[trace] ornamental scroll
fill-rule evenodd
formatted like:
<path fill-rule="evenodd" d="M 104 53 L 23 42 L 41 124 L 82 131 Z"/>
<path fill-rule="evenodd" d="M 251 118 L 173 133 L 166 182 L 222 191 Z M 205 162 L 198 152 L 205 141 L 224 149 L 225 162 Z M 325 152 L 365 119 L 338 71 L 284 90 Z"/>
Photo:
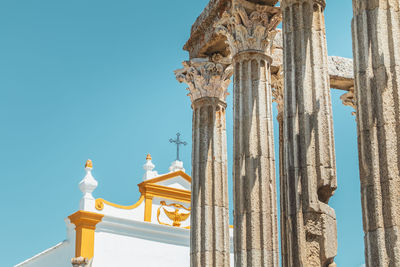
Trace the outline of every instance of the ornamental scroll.
<path fill-rule="evenodd" d="M 180 204 L 174 203 L 170 204 L 166 204 L 165 200 L 160 202 L 161 206 L 158 208 L 157 213 L 157 219 L 160 225 L 165 225 L 177 227 L 180 227 L 182 222 L 188 219 L 189 218 L 191 209 L 187 208 Z M 165 223 L 161 222 L 160 219 L 161 210 L 163 211 L 168 218 L 172 221 L 173 221 L 172 225 Z M 174 211 L 170 211 L 165 208 L 166 207 L 170 207 L 174 208 Z M 181 209 L 188 211 L 188 213 L 181 213 L 180 210 L 183 210 Z"/>

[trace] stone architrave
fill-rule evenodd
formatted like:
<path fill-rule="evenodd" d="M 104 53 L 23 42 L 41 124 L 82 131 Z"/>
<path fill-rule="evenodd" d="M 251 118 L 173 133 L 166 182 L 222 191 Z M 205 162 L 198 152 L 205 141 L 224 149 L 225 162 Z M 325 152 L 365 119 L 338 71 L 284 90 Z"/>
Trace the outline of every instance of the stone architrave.
<path fill-rule="evenodd" d="M 275 35 L 275 29 L 281 20 L 280 8 L 252 3 L 247 1 L 233 0 L 231 8 L 224 12 L 221 18 L 214 26 L 217 34 L 225 35 L 231 53 L 234 69 L 234 104 L 233 108 L 234 124 L 234 165 L 233 169 L 234 203 L 234 238 L 235 266 L 279 266 L 279 252 L 277 222 L 276 184 L 272 113 L 272 101 L 270 69 L 272 59 L 270 55 L 271 41 Z"/>
<path fill-rule="evenodd" d="M 359 161 L 363 217 L 366 264 L 367 267 L 400 266 L 400 125 L 400 2 L 388 0 L 353 0 L 353 20 L 352 24 L 355 83 L 355 93 L 357 104 L 356 118 L 358 129 Z"/>
<path fill-rule="evenodd" d="M 332 114 L 324 17 L 325 0 L 281 0 L 281 6 L 283 14 L 284 56 L 283 62 L 284 68 L 284 139 L 284 160 L 283 189 L 285 200 L 283 228 L 282 244 L 287 253 L 282 253 L 282 266 L 308 266 L 336 266 L 334 259 L 337 253 L 337 232 L 335 211 L 327 204 L 337 187 Z"/>
<path fill-rule="evenodd" d="M 178 81 L 188 84 L 189 95 L 192 101 L 193 119 L 192 177 L 191 218 L 191 238 L 190 255 L 192 267 L 214 266 L 229 267 L 230 263 L 229 216 L 228 181 L 227 174 L 226 106 L 227 90 L 232 72 L 232 67 L 217 54 L 210 59 L 194 59 L 183 63 L 184 68 L 175 72 Z"/>

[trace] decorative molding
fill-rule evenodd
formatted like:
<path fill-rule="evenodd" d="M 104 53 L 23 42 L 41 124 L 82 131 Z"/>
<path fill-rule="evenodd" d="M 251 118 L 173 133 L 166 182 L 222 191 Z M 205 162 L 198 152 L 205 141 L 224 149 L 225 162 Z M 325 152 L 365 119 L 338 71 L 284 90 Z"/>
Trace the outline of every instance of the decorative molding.
<path fill-rule="evenodd" d="M 217 34 L 223 35 L 227 38 L 226 42 L 230 48 L 232 56 L 234 56 L 240 52 L 251 50 L 260 51 L 264 53 L 269 51 L 273 40 L 277 32 L 275 29 L 278 26 L 282 19 L 282 14 L 280 8 L 276 7 L 254 4 L 244 1 L 238 0 L 234 0 L 231 10 L 223 12 L 221 19 L 214 24 L 215 29 Z"/>
<path fill-rule="evenodd" d="M 191 192 L 187 190 L 179 189 L 160 185 L 149 183 L 146 184 L 143 183 L 139 184 L 139 189 L 142 195 L 144 195 L 145 199 L 147 199 L 155 197 L 163 198 L 180 202 L 190 203 L 191 201 Z"/>
<path fill-rule="evenodd" d="M 355 110 L 350 114 L 355 115 L 356 115 L 357 106 L 356 97 L 354 93 L 354 87 L 351 87 L 349 91 L 341 96 L 340 98 L 342 101 L 343 105 L 352 107 Z"/>
<path fill-rule="evenodd" d="M 104 204 L 106 204 L 113 207 L 121 209 L 130 210 L 137 208 L 144 200 L 144 196 L 142 194 L 140 198 L 135 204 L 128 206 L 119 205 L 108 201 L 101 198 L 95 200 L 95 208 L 100 211 L 104 209 Z"/>
<path fill-rule="evenodd" d="M 166 204 L 165 200 L 160 202 L 161 206 L 158 208 L 157 213 L 157 220 L 161 225 L 165 225 L 177 227 L 180 227 L 182 222 L 188 219 L 189 218 L 191 209 L 187 208 L 180 204 L 174 203 L 170 204 Z M 173 223 L 172 225 L 165 223 L 161 222 L 159 218 L 161 213 L 161 209 L 163 209 L 163 210 L 166 215 Z M 165 207 L 173 207 L 174 211 L 172 212 L 165 209 Z M 182 213 L 178 212 L 182 209 L 183 209 L 190 212 L 188 213 Z"/>
<path fill-rule="evenodd" d="M 145 181 L 138 185 L 139 187 L 141 184 L 154 183 L 158 183 L 169 179 L 172 178 L 180 176 L 181 177 L 188 182 L 191 183 L 191 178 L 189 175 L 182 171 L 176 171 L 174 172 L 173 172 L 154 178 L 150 180 Z"/>
<path fill-rule="evenodd" d="M 78 211 L 68 217 L 72 223 L 76 226 L 75 229 L 76 233 L 75 250 L 75 257 L 82 257 L 88 259 L 93 258 L 94 254 L 94 247 L 95 233 L 96 225 L 103 219 L 104 215 L 97 213 L 85 211 Z"/>
<path fill-rule="evenodd" d="M 205 97 L 214 97 L 218 98 L 225 103 L 226 97 L 228 94 L 227 89 L 230 83 L 230 78 L 233 73 L 233 69 L 230 64 L 230 60 L 221 56 L 220 54 L 215 54 L 210 58 L 196 58 L 189 61 L 185 61 L 182 63 L 184 67 L 175 71 L 176 78 L 180 83 L 184 82 L 190 87 L 186 88 L 191 92 L 187 95 L 191 98 L 192 103 L 196 100 Z"/>

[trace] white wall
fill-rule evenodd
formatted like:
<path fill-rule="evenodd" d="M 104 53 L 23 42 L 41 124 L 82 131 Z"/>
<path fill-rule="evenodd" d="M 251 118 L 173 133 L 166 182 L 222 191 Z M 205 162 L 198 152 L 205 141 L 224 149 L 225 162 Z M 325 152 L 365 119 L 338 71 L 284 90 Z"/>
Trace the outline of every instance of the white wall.
<path fill-rule="evenodd" d="M 41 253 L 26 261 L 15 266 L 16 267 L 56 267 L 54 266 L 61 267 L 71 267 L 71 259 L 75 253 L 75 242 L 71 245 L 70 241 L 63 241 L 63 242 Z"/>
<path fill-rule="evenodd" d="M 189 247 L 163 243 L 127 236 L 103 232 L 96 233 L 95 255 L 92 267 L 129 267 L 133 266 L 152 267 L 168 266 L 175 267 L 185 267 L 189 266 Z"/>
<path fill-rule="evenodd" d="M 67 239 L 64 241 L 28 259 L 23 262 L 14 266 L 16 267 L 72 267 L 71 260 L 75 254 L 75 232 L 74 225 L 70 223 L 69 219 L 66 217 L 65 221 L 67 229 Z"/>

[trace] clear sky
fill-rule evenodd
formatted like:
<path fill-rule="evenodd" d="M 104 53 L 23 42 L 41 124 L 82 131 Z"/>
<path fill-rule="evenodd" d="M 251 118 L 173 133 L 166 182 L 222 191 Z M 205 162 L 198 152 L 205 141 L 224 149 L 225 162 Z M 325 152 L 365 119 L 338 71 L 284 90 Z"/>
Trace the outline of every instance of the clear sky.
<path fill-rule="evenodd" d="M 177 83 L 173 73 L 188 56 L 182 47 L 189 35 L 191 25 L 207 3 L 207 0 L 186 1 L 78 0 L 63 1 L 45 0 L 0 0 L 0 204 L 0 236 L 1 266 L 11 266 L 56 244 L 65 238 L 64 218 L 77 210 L 81 193 L 76 185 L 84 176 L 83 166 L 88 157 L 94 161 L 93 175 L 100 183 L 93 195 L 124 205 L 135 203 L 140 196 L 136 186 L 141 180 L 146 153 L 151 153 L 158 172 L 165 173 L 175 157 L 175 147 L 167 141 L 179 131 L 189 145 L 181 150 L 187 172 L 191 174 L 191 108 L 185 85 Z M 330 202 L 337 212 L 339 248 L 336 260 L 339 266 L 360 266 L 364 261 L 364 255 L 357 153 L 356 124 L 350 108 L 342 105 L 338 97 L 344 92 L 332 91 L 339 188 Z M 329 1 L 326 13 L 328 48 L 330 54 L 352 58 L 350 24 L 352 13 L 350 0 Z M 228 100 L 228 157 L 232 162 L 232 95 Z"/>

